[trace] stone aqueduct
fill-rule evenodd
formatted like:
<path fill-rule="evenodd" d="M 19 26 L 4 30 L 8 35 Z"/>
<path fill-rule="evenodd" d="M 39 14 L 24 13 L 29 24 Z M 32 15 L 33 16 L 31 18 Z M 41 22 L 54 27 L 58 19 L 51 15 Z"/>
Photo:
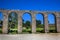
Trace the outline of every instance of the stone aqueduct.
<path fill-rule="evenodd" d="M 2 11 L 4 18 L 3 22 L 3 26 L 2 30 L 3 34 L 9 33 L 8 32 L 8 15 L 12 12 L 14 12 L 18 14 L 18 33 L 21 33 L 22 31 L 22 15 L 26 12 L 30 13 L 32 17 L 32 33 L 35 33 L 36 31 L 36 23 L 35 14 L 40 13 L 44 15 L 44 25 L 45 25 L 44 29 L 46 33 L 49 32 L 49 28 L 48 25 L 49 27 L 48 22 L 47 15 L 50 13 L 54 14 L 56 18 L 56 28 L 58 33 L 60 33 L 60 12 L 58 12 L 50 11 L 52 12 L 48 11 L 37 11 L 25 10 L 0 10 L 1 13 Z"/>

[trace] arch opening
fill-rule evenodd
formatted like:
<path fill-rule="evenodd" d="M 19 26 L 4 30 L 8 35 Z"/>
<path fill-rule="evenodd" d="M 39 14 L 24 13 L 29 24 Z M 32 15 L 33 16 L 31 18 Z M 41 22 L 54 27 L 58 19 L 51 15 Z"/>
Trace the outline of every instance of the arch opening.
<path fill-rule="evenodd" d="M 53 14 L 48 14 L 48 20 L 49 28 L 49 32 L 56 33 L 57 32 L 56 21 L 56 16 Z"/>
<path fill-rule="evenodd" d="M 18 16 L 15 12 L 11 12 L 8 17 L 8 33 L 11 34 L 17 34 L 18 32 L 17 33 L 18 27 L 18 18 L 17 20 Z"/>
<path fill-rule="evenodd" d="M 4 13 L 0 12 L 0 35 L 2 33 L 3 21 L 3 14 Z"/>
<path fill-rule="evenodd" d="M 22 32 L 25 33 L 31 33 L 31 29 L 32 29 L 31 25 L 32 21 L 31 18 L 32 20 L 31 15 L 31 14 L 26 12 L 26 14 L 25 12 L 22 16 L 22 24 L 23 28 L 22 26 Z"/>
<path fill-rule="evenodd" d="M 39 13 L 37 14 L 36 15 L 36 32 L 39 33 L 44 33 L 44 15 L 40 13 Z"/>

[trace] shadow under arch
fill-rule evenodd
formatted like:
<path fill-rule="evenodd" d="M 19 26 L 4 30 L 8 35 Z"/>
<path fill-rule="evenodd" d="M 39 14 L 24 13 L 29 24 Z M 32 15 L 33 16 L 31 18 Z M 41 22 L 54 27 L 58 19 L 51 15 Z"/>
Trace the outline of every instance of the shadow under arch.
<path fill-rule="evenodd" d="M 32 22 L 32 18 L 31 13 L 27 12 L 25 12 L 24 14 L 23 12 L 22 19 L 22 33 L 32 33 L 32 24 L 31 26 Z"/>
<path fill-rule="evenodd" d="M 36 32 L 39 33 L 44 33 L 45 32 L 44 29 L 45 29 L 44 24 L 44 14 L 40 13 L 38 13 L 35 15 L 36 21 Z"/>
<path fill-rule="evenodd" d="M 4 17 L 3 13 L 1 11 L 0 14 L 0 34 L 2 34 L 3 23 Z"/>
<path fill-rule="evenodd" d="M 18 27 L 18 17 L 17 13 L 13 12 L 11 12 L 8 17 L 8 33 L 11 34 L 17 34 L 18 32 L 17 33 Z"/>
<path fill-rule="evenodd" d="M 54 13 L 50 13 L 49 15 L 48 13 L 48 20 L 49 28 L 49 32 L 54 33 L 58 32 L 57 31 L 56 20 L 56 15 Z"/>

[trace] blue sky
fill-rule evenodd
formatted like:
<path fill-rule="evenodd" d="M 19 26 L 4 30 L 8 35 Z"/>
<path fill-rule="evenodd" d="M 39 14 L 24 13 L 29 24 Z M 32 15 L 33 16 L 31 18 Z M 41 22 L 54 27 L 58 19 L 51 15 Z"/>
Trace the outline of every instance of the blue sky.
<path fill-rule="evenodd" d="M 0 8 L 10 9 L 14 9 L 27 10 L 47 10 L 56 11 L 60 11 L 60 0 L 0 0 L 0 6 L 1 4 Z"/>
<path fill-rule="evenodd" d="M 20 10 L 40 10 L 40 11 L 46 11 L 47 9 L 48 11 L 60 11 L 60 0 L 0 0 L 0 8 L 4 8 L 4 9 L 15 9 L 15 10 L 20 9 Z M 49 20 L 52 25 L 54 22 L 53 16 L 50 13 Z M 24 16 L 25 22 L 26 20 L 30 20 L 31 18 L 28 16 L 28 14 L 27 14 Z M 42 16 L 40 15 L 40 16 L 36 16 L 38 20 L 42 20 Z M 25 17 L 28 17 L 28 19 L 26 19 Z M 40 17 L 38 18 L 38 17 Z M 50 18 L 50 17 L 52 17 Z M 1 15 L 0 15 L 1 16 Z M 52 19 L 51 18 L 52 18 Z"/>

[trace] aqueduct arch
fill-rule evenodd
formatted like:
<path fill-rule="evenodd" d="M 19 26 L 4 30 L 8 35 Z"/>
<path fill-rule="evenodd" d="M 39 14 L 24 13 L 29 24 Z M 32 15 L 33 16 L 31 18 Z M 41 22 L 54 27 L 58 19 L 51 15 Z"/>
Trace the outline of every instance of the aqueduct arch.
<path fill-rule="evenodd" d="M 54 32 L 57 32 L 56 21 L 56 15 L 54 13 L 50 13 L 48 14 L 48 18 L 49 28 L 49 32 L 52 32 L 54 30 Z M 53 23 L 52 22 L 53 26 L 50 25 L 51 20 L 50 22 L 49 17 L 51 19 Z M 52 28 L 50 27 L 54 27 L 54 29 L 50 29 Z M 51 16 L 52 16 L 52 17 L 51 18 Z"/>
<path fill-rule="evenodd" d="M 17 33 L 18 23 L 18 17 L 17 13 L 13 12 L 11 12 L 8 16 L 8 33 L 13 33 L 13 32 Z M 13 22 L 13 20 L 14 20 L 14 21 Z M 12 22 L 12 23 L 11 24 L 11 22 Z M 12 31 L 13 30 L 15 31 Z"/>
<path fill-rule="evenodd" d="M 23 29 L 22 30 L 23 33 L 25 31 L 25 32 L 31 33 L 31 30 L 32 30 L 31 26 L 33 25 L 31 24 L 32 23 L 32 17 L 31 17 L 31 13 L 26 12 L 22 15 L 22 20 L 23 22 L 22 22 L 22 27 Z M 29 22 L 29 24 L 28 25 L 23 25 L 23 23 L 25 24 L 26 23 Z M 27 17 L 27 16 L 29 16 Z M 28 30 L 26 31 L 26 30 Z M 29 17 L 29 18 L 28 18 Z M 26 20 L 25 19 L 26 19 Z"/>
<path fill-rule="evenodd" d="M 44 26 L 44 14 L 41 13 L 38 13 L 36 14 L 36 19 L 35 20 L 36 20 L 36 32 L 44 33 L 45 31 L 44 31 L 45 26 Z M 38 21 L 40 21 L 38 26 Z M 41 28 L 42 30 L 40 30 Z M 37 17 L 37 16 L 39 16 Z M 39 28 L 37 29 L 37 28 Z M 39 30 L 38 29 L 39 29 Z"/>
<path fill-rule="evenodd" d="M 44 19 L 45 31 L 46 33 L 50 31 L 49 30 L 48 27 L 49 29 L 48 24 L 48 17 L 47 17 L 49 13 L 53 13 L 56 17 L 56 21 L 57 31 L 58 32 L 60 33 L 60 12 L 50 11 L 52 12 L 48 11 L 37 11 L 25 10 L 0 10 L 0 12 L 2 12 L 4 17 L 3 24 L 2 32 L 4 33 L 8 33 L 8 17 L 9 13 L 14 12 L 16 12 L 18 16 L 18 33 L 21 33 L 22 31 L 22 17 L 23 13 L 27 12 L 30 13 L 31 13 L 32 19 L 32 33 L 35 33 L 36 31 L 36 25 L 35 14 L 40 13 L 44 14 Z"/>

